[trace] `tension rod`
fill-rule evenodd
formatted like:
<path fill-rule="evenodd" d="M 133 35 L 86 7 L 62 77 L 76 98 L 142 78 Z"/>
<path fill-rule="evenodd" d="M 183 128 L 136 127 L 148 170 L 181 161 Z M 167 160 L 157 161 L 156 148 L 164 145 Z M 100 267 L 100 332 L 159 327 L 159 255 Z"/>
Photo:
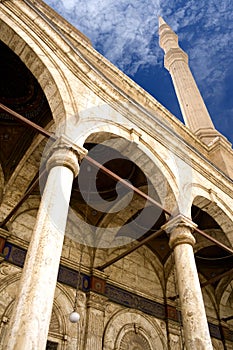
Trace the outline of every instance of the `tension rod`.
<path fill-rule="evenodd" d="M 39 174 L 41 175 L 36 174 L 31 185 L 28 189 L 20 199 L 18 203 L 16 205 L 9 213 L 5 218 L 0 224 L 0 228 L 4 228 L 4 227 L 11 218 L 17 211 L 24 202 L 29 196 L 32 192 L 39 184 L 41 178 L 47 173 L 46 169 L 45 169 Z"/>
<path fill-rule="evenodd" d="M 0 109 L 1 109 L 10 114 L 17 119 L 23 123 L 36 130 L 44 136 L 48 138 L 50 138 L 55 141 L 56 139 L 50 132 L 46 131 L 46 130 L 35 123 L 29 120 L 18 113 L 14 111 L 6 106 L 0 103 Z"/>
<path fill-rule="evenodd" d="M 152 204 L 158 207 L 170 216 L 171 216 L 171 213 L 164 209 L 161 204 L 156 201 L 120 177 L 99 163 L 95 160 L 88 156 L 84 157 L 92 164 L 99 168 L 105 173 L 110 176 L 117 181 L 121 182 L 125 186 L 130 189 L 134 191 L 142 197 L 148 200 Z M 47 138 L 52 138 L 55 142 L 56 138 L 52 134 L 36 124 L 30 121 L 26 118 L 17 113 L 4 105 L 0 103 L 0 108 L 8 113 L 25 124 L 36 130 Z M 233 250 L 227 246 L 222 243 L 218 241 L 201 230 L 195 227 L 194 231 L 203 236 L 233 255 Z M 8 220 L 4 220 L 5 224 L 8 222 L 15 212 L 14 208 L 7 216 Z M 23 195 L 20 201 L 20 206 L 25 199 L 23 199 L 24 195 Z M 34 185 L 32 183 L 31 187 Z M 37 181 L 39 180 L 35 180 L 35 182 Z"/>
<path fill-rule="evenodd" d="M 136 244 L 131 247 L 111 260 L 100 266 L 96 267 L 96 269 L 103 270 L 107 267 L 111 265 L 119 260 L 123 258 L 127 255 L 138 249 L 140 247 L 151 240 L 159 236 L 163 231 L 164 230 L 160 229 L 156 231 L 149 236 L 143 239 Z"/>
<path fill-rule="evenodd" d="M 126 187 L 132 190 L 139 195 L 150 202 L 152 204 L 156 206 L 162 210 L 167 214 L 170 216 L 171 215 L 167 210 L 162 207 L 160 203 L 159 203 L 149 196 L 141 191 L 137 188 L 120 177 L 95 160 L 88 156 L 85 156 L 85 159 L 90 163 L 98 168 L 102 171 L 107 175 L 111 177 L 115 180 L 120 182 Z M 37 130 L 40 133 L 46 137 L 49 138 L 53 139 L 55 141 L 56 139 L 52 134 L 36 124 L 26 119 L 26 118 L 15 112 L 9 108 L 0 103 L 0 109 L 2 109 L 13 116 L 14 117 L 30 127 Z M 9 219 L 5 222 L 6 219 L 4 220 L 5 224 L 6 224 L 15 212 L 14 208 L 8 215 Z M 24 195 L 19 202 L 22 204 L 21 200 L 22 202 Z M 12 211 L 14 213 L 11 215 Z M 0 226 L 1 227 L 2 223 Z"/>
<path fill-rule="evenodd" d="M 115 180 L 120 182 L 122 184 L 129 189 L 133 190 L 135 192 L 145 199 L 149 201 L 152 204 L 156 206 L 162 210 L 168 215 L 171 216 L 171 213 L 170 213 L 165 209 L 161 206 L 161 204 L 156 201 L 152 198 L 143 192 L 141 191 L 130 183 L 123 179 L 119 176 L 98 162 L 87 155 L 86 154 L 85 159 L 87 161 L 102 171 L 110 177 L 111 177 Z"/>
<path fill-rule="evenodd" d="M 206 286 L 219 280 L 224 277 L 228 277 L 226 276 L 233 274 L 233 268 L 219 275 L 213 277 L 206 281 L 201 283 L 201 288 L 206 287 Z"/>

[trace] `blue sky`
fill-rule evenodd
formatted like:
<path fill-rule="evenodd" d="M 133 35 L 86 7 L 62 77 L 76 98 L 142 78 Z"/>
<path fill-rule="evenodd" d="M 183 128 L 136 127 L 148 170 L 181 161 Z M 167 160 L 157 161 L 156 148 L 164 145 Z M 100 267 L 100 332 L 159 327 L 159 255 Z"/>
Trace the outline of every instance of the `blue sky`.
<path fill-rule="evenodd" d="M 163 52 L 159 46 L 158 39 L 158 18 L 160 14 L 178 35 L 180 46 L 188 53 L 190 65 L 192 71 L 216 128 L 233 143 L 233 51 L 233 0 L 199 0 L 107 0 L 45 0 L 46 3 L 52 7 L 70 22 L 90 38 L 94 47 L 153 96 L 182 121 L 181 115 L 169 74 L 163 66 Z"/>

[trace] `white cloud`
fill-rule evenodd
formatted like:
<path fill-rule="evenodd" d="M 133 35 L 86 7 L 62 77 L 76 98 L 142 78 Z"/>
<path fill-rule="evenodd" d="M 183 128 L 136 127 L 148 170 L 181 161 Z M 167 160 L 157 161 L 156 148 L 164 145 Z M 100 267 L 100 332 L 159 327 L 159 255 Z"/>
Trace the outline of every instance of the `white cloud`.
<path fill-rule="evenodd" d="M 44 0 L 80 30 L 89 37 L 95 47 L 106 57 L 126 73 L 133 76 L 140 66 L 148 66 L 150 70 L 158 64 L 161 69 L 163 53 L 158 44 L 158 15 L 162 15 L 167 22 L 179 36 L 180 44 L 190 57 L 190 65 L 205 100 L 209 103 L 211 108 L 219 114 L 224 105 L 220 108 L 222 101 L 226 101 L 227 91 L 229 87 L 229 67 L 232 67 L 233 37 L 233 4 L 232 0 L 221 1 L 217 0 L 200 1 L 194 0 L 113 0 Z"/>
<path fill-rule="evenodd" d="M 133 75 L 141 65 L 156 65 L 162 57 L 162 52 L 158 44 L 158 34 L 157 17 L 161 13 L 173 29 L 179 33 L 180 41 L 189 42 L 188 51 L 195 75 L 202 85 L 206 79 L 218 78 L 213 72 L 220 62 L 222 66 L 221 71 L 225 71 L 229 61 L 221 62 L 216 57 L 216 50 L 221 57 L 221 50 L 231 56 L 232 47 L 229 43 L 233 35 L 233 24 L 232 20 L 233 4 L 231 0 L 222 1 L 217 0 L 201 1 L 191 0 L 187 1 L 167 0 L 120 0 L 116 1 L 110 0 L 46 0 L 46 2 L 57 10 L 89 37 L 95 47 L 111 61 L 128 74 Z"/>
<path fill-rule="evenodd" d="M 181 1 L 172 0 L 163 2 L 163 6 L 162 10 L 166 19 L 174 30 L 178 32 L 181 45 L 187 52 L 189 56 L 191 66 L 199 86 L 204 93 L 204 97 L 210 99 L 222 98 L 222 85 L 227 74 L 229 68 L 232 64 L 233 38 L 233 24 L 232 20 L 233 8 L 233 3 L 231 0 L 221 1 L 216 0 L 202 1 L 191 0 L 187 1 Z"/>
<path fill-rule="evenodd" d="M 155 35 L 157 35 L 158 28 L 157 24 L 158 20 L 157 16 L 160 12 L 160 0 L 120 0 L 116 1 L 102 0 L 47 0 L 46 2 L 55 8 L 85 34 L 89 37 L 95 47 L 97 47 L 106 57 L 120 68 L 130 74 L 134 74 L 140 65 L 145 64 L 156 64 L 159 55 L 158 50 L 153 47 L 152 42 Z"/>

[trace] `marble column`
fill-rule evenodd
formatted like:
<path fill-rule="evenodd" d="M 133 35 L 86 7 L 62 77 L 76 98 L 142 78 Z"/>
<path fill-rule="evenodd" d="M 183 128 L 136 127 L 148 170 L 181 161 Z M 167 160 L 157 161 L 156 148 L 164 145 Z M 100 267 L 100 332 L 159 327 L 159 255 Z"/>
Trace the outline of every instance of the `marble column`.
<path fill-rule="evenodd" d="M 193 247 L 195 243 L 195 239 L 192 233 L 193 229 L 197 226 L 192 221 L 182 215 L 178 215 L 162 227 L 170 236 L 169 244 L 174 253 L 177 279 L 180 302 L 183 324 L 185 343 L 186 350 L 194 350 L 198 349 L 202 350 L 211 350 L 213 349 L 210 337 L 203 299 L 197 270 L 194 257 Z"/>
<path fill-rule="evenodd" d="M 78 174 L 79 169 L 78 158 L 79 149 L 64 136 L 61 136 L 53 145 L 47 162 L 48 176 L 38 212 L 35 226 L 33 231 L 24 266 L 18 291 L 8 329 L 9 331 L 4 349 L 9 350 L 43 350 L 46 346 L 47 337 L 52 309 L 55 289 L 67 218 L 71 191 L 74 176 Z"/>

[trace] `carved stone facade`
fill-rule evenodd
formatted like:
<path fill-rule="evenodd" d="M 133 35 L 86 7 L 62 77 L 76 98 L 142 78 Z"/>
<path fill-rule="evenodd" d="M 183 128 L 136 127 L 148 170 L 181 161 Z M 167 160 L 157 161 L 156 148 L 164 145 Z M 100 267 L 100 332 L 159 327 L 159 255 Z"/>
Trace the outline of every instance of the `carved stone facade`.
<path fill-rule="evenodd" d="M 194 103 L 184 109 L 187 126 L 180 122 L 158 102 L 93 49 L 89 40 L 40 0 L 0 0 L 0 63 L 2 68 L 0 108 L 0 350 L 41 350 L 45 349 L 70 350 L 126 350 L 233 349 L 233 289 L 232 270 L 233 222 L 232 149 L 222 136 L 213 143 L 207 143 L 217 133 L 202 103 L 203 113 L 199 115 Z M 187 57 L 178 46 L 177 37 L 164 21 L 160 19 L 161 46 L 165 47 L 166 65 L 180 94 L 186 93 L 181 74 L 189 75 L 190 97 L 201 98 L 188 66 Z M 25 117 L 29 128 L 21 124 L 5 106 Z M 70 322 L 69 316 L 74 309 L 81 317 L 77 324 Z M 207 126 L 198 131 L 200 115 L 206 116 L 203 122 Z M 176 74 L 177 59 L 180 74 Z"/>

